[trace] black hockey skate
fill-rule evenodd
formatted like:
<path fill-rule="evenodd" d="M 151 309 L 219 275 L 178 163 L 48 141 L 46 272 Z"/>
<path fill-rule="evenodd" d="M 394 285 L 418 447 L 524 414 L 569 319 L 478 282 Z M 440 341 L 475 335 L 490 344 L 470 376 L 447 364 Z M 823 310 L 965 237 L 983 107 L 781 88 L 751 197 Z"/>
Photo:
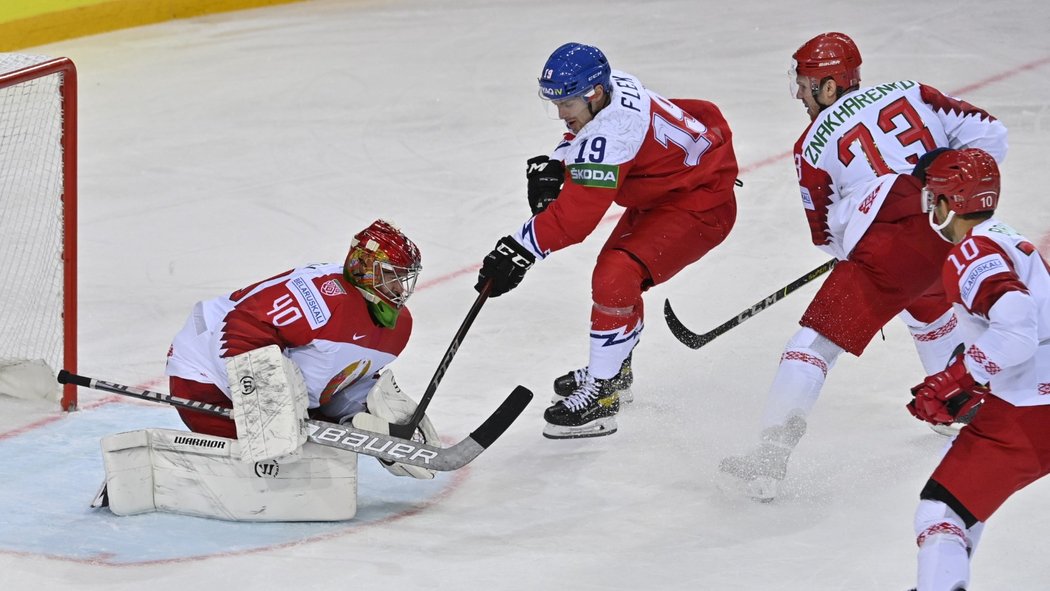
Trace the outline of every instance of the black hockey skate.
<path fill-rule="evenodd" d="M 555 379 L 553 387 L 555 393 L 550 402 L 556 403 L 573 394 L 589 377 L 589 372 L 587 367 L 575 370 Z M 631 366 L 632 354 L 629 354 L 623 362 L 617 375 L 610 379 L 616 392 L 619 396 L 619 401 L 625 404 L 633 402 L 633 395 L 631 388 L 633 381 L 633 372 Z"/>
<path fill-rule="evenodd" d="M 615 433 L 617 429 L 615 417 L 619 410 L 620 399 L 612 379 L 606 380 L 596 379 L 588 375 L 585 382 L 570 395 L 545 410 L 544 417 L 548 424 L 544 427 L 543 436 L 553 439 L 566 439 L 605 436 Z"/>

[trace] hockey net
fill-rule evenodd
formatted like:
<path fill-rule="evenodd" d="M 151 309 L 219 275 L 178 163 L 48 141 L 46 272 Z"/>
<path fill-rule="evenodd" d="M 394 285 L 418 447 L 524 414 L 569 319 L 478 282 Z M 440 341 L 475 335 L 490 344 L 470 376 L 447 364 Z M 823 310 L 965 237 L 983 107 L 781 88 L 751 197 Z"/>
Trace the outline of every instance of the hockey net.
<path fill-rule="evenodd" d="M 64 410 L 76 408 L 76 386 L 60 387 L 54 378 L 60 368 L 76 371 L 76 73 L 70 59 L 0 53 L 0 248 L 0 394 L 17 397 L 60 400 Z"/>

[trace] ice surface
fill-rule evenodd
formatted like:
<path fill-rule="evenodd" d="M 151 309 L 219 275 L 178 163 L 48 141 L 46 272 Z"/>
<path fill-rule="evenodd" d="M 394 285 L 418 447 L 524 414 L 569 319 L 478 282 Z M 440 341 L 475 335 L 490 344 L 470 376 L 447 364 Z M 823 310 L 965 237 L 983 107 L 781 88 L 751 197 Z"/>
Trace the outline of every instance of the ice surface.
<path fill-rule="evenodd" d="M 160 425 L 175 413 L 112 402 L 57 420 L 29 403 L 6 401 L 0 414 L 0 530 L 36 515 L 40 532 L 0 551 L 0 589 L 223 590 L 325 587 L 353 589 L 904 590 L 913 585 L 915 543 L 910 524 L 917 496 L 946 441 L 909 416 L 902 405 L 922 372 L 904 325 L 892 322 L 861 358 L 843 357 L 832 374 L 794 458 L 782 497 L 767 506 L 724 496 L 713 483 L 719 457 L 750 445 L 780 352 L 815 288 L 808 286 L 696 352 L 675 342 L 660 317 L 664 297 L 694 330 L 710 329 L 825 260 L 809 243 L 788 151 L 808 122 L 800 104 L 788 96 L 786 72 L 793 49 L 819 31 L 851 33 L 863 52 L 865 82 L 918 79 L 986 108 L 1009 126 L 1011 150 L 1005 164 L 1001 216 L 1046 249 L 1050 218 L 1044 196 L 1050 177 L 1047 141 L 1050 53 L 1045 37 L 1050 5 L 1029 0 L 992 7 L 987 2 L 778 2 L 456 0 L 339 2 L 322 0 L 141 27 L 32 49 L 75 59 L 80 76 L 80 373 L 130 384 L 158 384 L 168 344 L 194 303 L 305 262 L 342 260 L 352 233 L 378 216 L 394 219 L 423 248 L 424 274 L 412 303 L 417 333 L 395 367 L 401 386 L 418 398 L 472 301 L 475 268 L 492 245 L 528 217 L 523 174 L 525 159 L 551 150 L 561 130 L 535 97 L 535 79 L 549 51 L 569 40 L 598 44 L 614 63 L 665 96 L 706 98 L 720 105 L 732 126 L 742 173 L 737 226 L 727 241 L 701 262 L 647 295 L 648 326 L 634 358 L 636 402 L 619 415 L 619 434 L 588 441 L 550 441 L 539 436 L 551 379 L 586 362 L 590 264 L 611 226 L 605 222 L 585 244 L 554 255 L 534 268 L 517 291 L 486 303 L 440 387 L 430 413 L 442 434 L 458 439 L 470 431 L 520 382 L 538 395 L 516 424 L 439 501 L 391 502 L 389 522 L 298 530 L 302 544 L 273 540 L 269 527 L 237 527 L 241 540 L 213 557 L 92 563 L 86 540 L 53 531 L 47 510 L 60 522 L 87 505 L 101 474 L 87 424 L 106 425 L 124 408 L 123 430 Z M 1049 482 L 1017 493 L 990 522 L 974 562 L 974 589 L 1038 590 L 1050 587 L 1050 565 L 1045 555 Z M 144 537 L 142 522 L 158 525 L 141 547 L 215 543 L 212 532 L 154 516 L 120 519 L 98 516 L 99 526 Z M 362 478 L 383 478 L 405 488 L 422 485 L 362 470 Z M 69 454 L 54 451 L 53 437 L 68 437 Z M 83 391 L 84 408 L 100 397 Z"/>

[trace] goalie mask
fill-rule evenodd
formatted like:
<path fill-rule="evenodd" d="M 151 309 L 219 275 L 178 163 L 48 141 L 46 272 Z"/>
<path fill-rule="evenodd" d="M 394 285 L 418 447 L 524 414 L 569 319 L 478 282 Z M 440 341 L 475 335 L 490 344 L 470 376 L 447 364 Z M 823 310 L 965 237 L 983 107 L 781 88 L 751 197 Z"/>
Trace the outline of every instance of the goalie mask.
<path fill-rule="evenodd" d="M 368 301 L 374 317 L 383 326 L 392 327 L 396 321 L 398 313 L 413 292 L 417 277 L 421 269 L 421 256 L 418 247 L 396 227 L 383 220 L 377 220 L 354 236 L 344 267 L 344 273 L 348 281 L 355 286 Z"/>

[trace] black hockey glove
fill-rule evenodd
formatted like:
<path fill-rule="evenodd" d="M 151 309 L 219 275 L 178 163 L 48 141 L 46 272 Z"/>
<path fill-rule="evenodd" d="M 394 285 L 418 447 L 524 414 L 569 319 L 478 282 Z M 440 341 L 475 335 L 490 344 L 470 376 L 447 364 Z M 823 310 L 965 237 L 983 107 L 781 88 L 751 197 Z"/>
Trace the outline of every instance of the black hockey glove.
<path fill-rule="evenodd" d="M 920 180 L 920 181 L 924 186 L 926 183 L 926 170 L 939 155 L 944 152 L 950 149 L 941 147 L 940 148 L 936 148 L 920 156 L 911 174 Z"/>
<path fill-rule="evenodd" d="M 510 236 L 506 236 L 500 239 L 493 250 L 486 256 L 483 262 L 475 289 L 480 293 L 487 280 L 492 280 L 492 285 L 489 297 L 497 297 L 511 290 L 519 284 L 527 271 L 535 261 L 535 256 Z"/>
<path fill-rule="evenodd" d="M 538 156 L 528 160 L 526 169 L 527 185 L 527 194 L 530 207 L 534 216 L 547 208 L 558 196 L 564 181 L 564 164 L 558 160 L 551 160 L 546 156 Z"/>

